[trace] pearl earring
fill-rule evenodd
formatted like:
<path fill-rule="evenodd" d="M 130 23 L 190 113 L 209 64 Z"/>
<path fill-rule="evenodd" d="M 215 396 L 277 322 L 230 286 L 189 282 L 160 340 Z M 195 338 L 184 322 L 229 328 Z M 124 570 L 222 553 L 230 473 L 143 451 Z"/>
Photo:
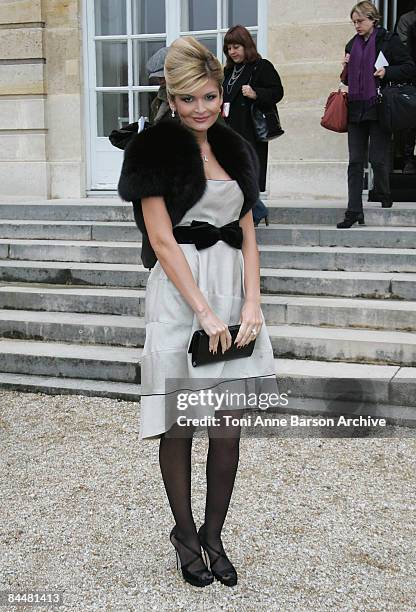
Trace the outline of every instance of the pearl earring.
<path fill-rule="evenodd" d="M 176 117 L 175 116 L 175 111 L 176 110 L 172 109 L 171 114 L 172 118 Z"/>

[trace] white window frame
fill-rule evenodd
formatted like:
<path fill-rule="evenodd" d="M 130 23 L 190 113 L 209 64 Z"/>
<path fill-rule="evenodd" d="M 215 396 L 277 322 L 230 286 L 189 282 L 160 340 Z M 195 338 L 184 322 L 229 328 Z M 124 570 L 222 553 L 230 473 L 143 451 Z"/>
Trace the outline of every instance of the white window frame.
<path fill-rule="evenodd" d="M 391 5 L 392 21 L 392 29 L 397 22 L 398 4 L 397 0 L 374 0 L 374 4 L 381 13 L 383 20 L 382 24 L 384 28 L 388 29 L 389 21 L 389 9 Z"/>
<path fill-rule="evenodd" d="M 136 91 L 143 92 L 158 91 L 158 86 L 133 85 L 132 65 L 133 39 L 141 39 L 166 40 L 167 47 L 179 36 L 188 34 L 180 31 L 180 10 L 181 0 L 165 0 L 166 34 L 155 35 L 151 34 L 131 35 L 131 19 L 130 2 L 127 2 L 127 35 L 96 36 L 94 28 L 95 17 L 94 12 L 94 0 L 86 0 L 82 2 L 83 14 L 83 26 L 84 90 L 84 119 L 86 151 L 86 176 L 87 194 L 95 195 L 114 194 L 115 188 L 110 185 L 97 186 L 94 175 L 96 166 L 98 148 L 100 139 L 104 149 L 107 144 L 107 137 L 97 137 L 97 91 L 129 93 L 129 123 L 135 120 L 134 113 L 133 96 Z M 95 40 L 127 40 L 128 68 L 128 86 L 118 87 L 96 87 L 96 54 Z M 247 29 L 257 32 L 257 46 L 259 53 L 263 56 L 267 56 L 267 22 L 268 0 L 258 0 L 258 25 Z M 217 0 L 217 29 L 192 32 L 195 36 L 217 36 L 217 57 L 223 62 L 221 37 L 229 28 L 221 28 L 222 12 L 224 5 L 223 0 Z"/>
<path fill-rule="evenodd" d="M 180 10 L 181 0 L 167 0 L 166 5 L 166 18 L 167 40 L 167 47 L 177 38 L 182 35 L 185 35 L 189 32 L 181 32 L 180 25 Z M 261 55 L 267 55 L 267 24 L 268 0 L 258 0 L 258 25 L 255 27 L 248 27 L 249 31 L 257 31 L 257 46 L 258 50 Z M 225 34 L 229 28 L 221 28 L 221 22 L 225 6 L 222 0 L 217 0 L 217 28 L 213 30 L 196 31 L 192 34 L 201 35 L 212 35 Z M 222 60 L 222 46 L 217 41 L 217 57 Z"/>

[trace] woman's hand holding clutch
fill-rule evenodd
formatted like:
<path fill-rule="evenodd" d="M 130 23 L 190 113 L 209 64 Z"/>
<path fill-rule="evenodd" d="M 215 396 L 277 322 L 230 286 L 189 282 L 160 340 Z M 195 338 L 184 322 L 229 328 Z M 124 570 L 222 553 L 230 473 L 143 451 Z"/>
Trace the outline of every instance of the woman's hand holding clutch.
<path fill-rule="evenodd" d="M 253 299 L 247 298 L 243 305 L 240 316 L 240 330 L 234 342 L 239 346 L 245 346 L 255 338 L 257 337 L 263 324 L 263 317 L 259 299 Z"/>
<path fill-rule="evenodd" d="M 208 308 L 197 314 L 201 327 L 208 335 L 210 337 L 209 342 L 209 351 L 216 353 L 218 348 L 219 342 L 221 342 L 222 350 L 223 353 L 231 347 L 232 339 L 227 325 L 215 314 L 211 308 Z"/>

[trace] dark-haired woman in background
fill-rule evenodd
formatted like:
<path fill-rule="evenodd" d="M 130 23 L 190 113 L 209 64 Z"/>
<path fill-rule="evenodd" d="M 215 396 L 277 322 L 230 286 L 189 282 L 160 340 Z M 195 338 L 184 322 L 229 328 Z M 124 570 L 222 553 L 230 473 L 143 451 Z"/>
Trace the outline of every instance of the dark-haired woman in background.
<path fill-rule="evenodd" d="M 228 30 L 224 39 L 223 51 L 227 59 L 224 72 L 223 115 L 227 123 L 254 146 L 260 162 L 259 181 L 259 191 L 265 191 L 266 183 L 268 148 L 268 143 L 257 141 L 255 135 L 251 115 L 251 107 L 255 100 L 260 110 L 266 110 L 272 108 L 283 98 L 284 92 L 279 75 L 271 62 L 261 57 L 257 50 L 256 45 L 249 31 L 241 25 L 236 25 Z M 255 226 L 264 218 L 268 226 L 268 209 L 260 199 L 253 209 L 253 215 Z"/>

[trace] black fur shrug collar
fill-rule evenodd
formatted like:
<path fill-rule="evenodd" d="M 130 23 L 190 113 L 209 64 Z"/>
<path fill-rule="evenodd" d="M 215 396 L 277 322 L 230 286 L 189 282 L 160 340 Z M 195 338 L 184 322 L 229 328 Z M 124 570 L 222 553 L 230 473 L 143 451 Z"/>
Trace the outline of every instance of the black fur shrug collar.
<path fill-rule="evenodd" d="M 173 226 L 178 224 L 185 214 L 203 195 L 207 185 L 199 146 L 192 132 L 180 123 L 172 120 L 166 120 L 158 123 L 152 127 L 132 136 L 126 147 L 118 188 L 118 193 L 122 199 L 133 203 L 135 221 L 143 235 L 142 262 L 147 267 L 152 267 L 157 260 L 148 240 L 141 207 L 141 199 L 153 196 L 163 196 Z M 253 207 L 259 196 L 258 183 L 258 159 L 253 147 L 237 133 L 227 126 L 217 121 L 207 132 L 207 137 L 215 157 L 231 178 L 237 181 L 244 195 L 244 201 L 239 219 Z"/>

